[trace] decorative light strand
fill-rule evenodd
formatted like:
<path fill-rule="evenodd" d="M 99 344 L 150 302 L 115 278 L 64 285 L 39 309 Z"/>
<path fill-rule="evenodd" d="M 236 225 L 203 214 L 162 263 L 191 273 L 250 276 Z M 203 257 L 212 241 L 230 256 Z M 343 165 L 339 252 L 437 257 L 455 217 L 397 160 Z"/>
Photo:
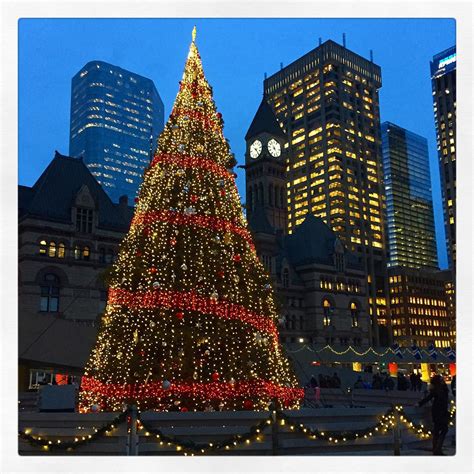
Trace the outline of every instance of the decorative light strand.
<path fill-rule="evenodd" d="M 197 168 L 212 173 L 214 176 L 234 181 L 234 175 L 224 167 L 212 160 L 204 157 L 194 156 L 188 156 L 180 154 L 176 154 L 158 153 L 151 162 L 150 169 L 159 163 L 172 164 L 182 169 L 193 168 Z"/>
<path fill-rule="evenodd" d="M 210 399 L 220 400 L 250 397 L 260 397 L 277 398 L 286 402 L 292 402 L 301 399 L 304 395 L 304 389 L 284 387 L 264 380 L 234 381 L 233 383 L 227 382 L 192 383 L 173 383 L 166 389 L 162 387 L 162 383 L 155 382 L 144 384 L 116 384 L 104 383 L 89 377 L 83 377 L 81 384 L 88 392 L 108 397 L 131 398 L 137 397 L 141 399 L 154 398 L 159 399 L 173 395 L 185 395 L 204 396 Z"/>
<path fill-rule="evenodd" d="M 132 226 L 140 225 L 142 224 L 147 225 L 157 221 L 166 222 L 170 224 L 181 225 L 185 225 L 201 227 L 221 232 L 231 232 L 241 236 L 249 245 L 253 251 L 255 248 L 252 237 L 249 231 L 245 228 L 226 220 L 217 218 L 213 216 L 209 216 L 194 214 L 187 214 L 176 211 L 168 210 L 158 210 L 141 213 L 137 211 L 132 220 Z"/>
<path fill-rule="evenodd" d="M 153 308 L 178 309 L 197 312 L 201 315 L 210 315 L 225 319 L 235 319 L 252 326 L 257 330 L 265 332 L 273 337 L 276 343 L 278 340 L 278 331 L 274 322 L 265 316 L 257 314 L 239 305 L 227 301 L 204 297 L 199 295 L 195 292 L 182 292 L 176 291 L 154 290 L 147 292 L 132 292 L 122 289 L 118 289 L 110 288 L 108 295 L 108 303 L 115 305 L 122 305 L 131 309 L 138 308 Z M 167 316 L 174 317 L 172 314 Z"/>
<path fill-rule="evenodd" d="M 32 435 L 31 433 L 31 429 L 21 430 L 19 432 L 19 437 L 27 441 L 32 445 L 41 446 L 43 450 L 47 451 L 52 450 L 57 450 L 70 451 L 80 446 L 94 441 L 101 436 L 108 434 L 127 419 L 127 416 L 130 412 L 129 408 L 116 417 L 114 420 L 99 428 L 94 429 L 93 433 L 85 435 L 79 435 L 75 436 L 73 441 L 66 441 L 56 437 L 55 441 L 44 437 Z"/>

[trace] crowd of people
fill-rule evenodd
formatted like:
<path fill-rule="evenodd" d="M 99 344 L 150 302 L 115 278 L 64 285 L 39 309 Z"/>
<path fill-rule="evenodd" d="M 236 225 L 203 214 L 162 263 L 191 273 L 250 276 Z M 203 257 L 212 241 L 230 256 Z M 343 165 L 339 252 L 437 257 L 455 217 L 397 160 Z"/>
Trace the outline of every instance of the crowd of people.
<path fill-rule="evenodd" d="M 336 372 L 331 376 L 327 375 L 319 374 L 317 378 L 313 375 L 307 385 L 307 387 L 314 388 L 318 387 L 321 388 L 341 388 L 341 381 Z"/>
<path fill-rule="evenodd" d="M 409 390 L 414 391 L 421 391 L 423 384 L 420 373 L 413 373 L 408 377 L 400 372 L 397 374 L 396 383 L 393 377 L 392 377 L 386 372 L 372 374 L 372 382 L 364 381 L 360 375 L 354 384 L 354 389 L 364 389 L 387 390 L 385 391 L 396 390 L 405 391 Z"/>

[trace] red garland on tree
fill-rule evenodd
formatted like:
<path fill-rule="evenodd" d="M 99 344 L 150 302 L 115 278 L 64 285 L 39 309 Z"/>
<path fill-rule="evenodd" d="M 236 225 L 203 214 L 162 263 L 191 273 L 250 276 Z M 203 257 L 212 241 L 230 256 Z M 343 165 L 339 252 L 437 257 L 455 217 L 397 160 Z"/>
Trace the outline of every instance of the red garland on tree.
<path fill-rule="evenodd" d="M 193 36 L 183 76 L 172 112 L 158 142 L 157 151 L 141 186 L 130 229 L 122 243 L 111 273 L 107 304 L 94 348 L 87 363 L 81 385 L 80 410 L 87 413 L 94 407 L 110 411 L 122 410 L 123 404 L 135 404 L 139 410 L 203 411 L 213 406 L 226 410 L 265 410 L 274 398 L 289 408 L 297 408 L 304 395 L 278 341 L 277 313 L 269 278 L 257 256 L 252 238 L 243 215 L 233 173 L 229 169 L 229 147 L 222 133 L 222 115 L 216 109 Z M 268 343 L 257 342 L 255 331 L 263 334 Z"/>

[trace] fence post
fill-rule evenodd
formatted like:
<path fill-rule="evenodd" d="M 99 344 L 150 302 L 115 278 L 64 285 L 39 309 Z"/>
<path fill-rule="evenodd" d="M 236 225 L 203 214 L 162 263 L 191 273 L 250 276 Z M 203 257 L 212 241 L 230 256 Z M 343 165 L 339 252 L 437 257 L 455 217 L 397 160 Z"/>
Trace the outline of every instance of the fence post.
<path fill-rule="evenodd" d="M 128 417 L 129 422 L 128 427 L 128 451 L 127 455 L 134 456 L 138 455 L 138 447 L 137 424 L 137 409 L 135 405 L 131 405 L 130 408 L 130 414 Z"/>
<path fill-rule="evenodd" d="M 392 407 L 394 416 L 393 438 L 393 443 L 394 455 L 396 456 L 400 456 L 400 450 L 401 446 L 400 439 L 400 416 L 398 411 L 392 403 Z"/>
<path fill-rule="evenodd" d="M 272 454 L 273 456 L 278 455 L 278 421 L 277 417 L 278 403 L 276 399 L 275 398 L 271 406 L 272 414 Z"/>

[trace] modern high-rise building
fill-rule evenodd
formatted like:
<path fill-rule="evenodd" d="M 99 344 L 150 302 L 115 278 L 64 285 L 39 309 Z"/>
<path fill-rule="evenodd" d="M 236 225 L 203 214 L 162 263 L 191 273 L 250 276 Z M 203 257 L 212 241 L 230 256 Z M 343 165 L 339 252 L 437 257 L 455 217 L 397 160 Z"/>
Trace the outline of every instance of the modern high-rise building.
<path fill-rule="evenodd" d="M 381 70 L 379 66 L 336 43 L 329 40 L 264 80 L 264 93 L 286 135 L 287 159 L 286 163 L 288 228 L 289 235 L 309 212 L 323 219 L 339 236 L 349 251 L 356 255 L 368 276 L 369 310 L 372 322 L 372 340 L 374 344 L 388 343 L 389 325 L 387 308 L 386 255 L 383 214 L 384 198 L 382 167 L 379 107 L 379 90 L 381 86 Z"/>
<path fill-rule="evenodd" d="M 127 195 L 130 201 L 135 197 L 145 169 L 156 146 L 156 141 L 163 128 L 164 118 L 164 106 L 152 80 L 110 64 L 100 61 L 90 61 L 72 78 L 69 155 L 77 157 L 81 156 L 85 163 L 113 201 L 118 202 L 121 195 Z"/>
<path fill-rule="evenodd" d="M 452 301 L 452 295 L 449 291 L 452 286 L 452 273 L 448 271 L 441 271 L 426 268 L 416 269 L 401 266 L 388 269 L 389 278 L 391 318 L 393 331 L 393 339 L 402 346 L 409 347 L 414 344 L 420 347 L 426 347 L 432 344 L 436 347 L 443 348 L 455 346 L 456 340 L 456 332 Z"/>
<path fill-rule="evenodd" d="M 433 102 L 437 139 L 437 144 L 439 163 L 444 215 L 448 261 L 450 268 L 455 269 L 456 259 L 456 229 L 455 225 L 456 213 L 456 48 L 452 47 L 434 56 L 430 64 L 431 68 Z"/>
<path fill-rule="evenodd" d="M 437 254 L 429 163 L 427 139 L 389 122 L 383 122 L 382 127 L 382 148 L 386 205 L 385 221 L 388 252 L 388 266 L 406 266 L 411 268 L 430 267 L 437 268 Z"/>

